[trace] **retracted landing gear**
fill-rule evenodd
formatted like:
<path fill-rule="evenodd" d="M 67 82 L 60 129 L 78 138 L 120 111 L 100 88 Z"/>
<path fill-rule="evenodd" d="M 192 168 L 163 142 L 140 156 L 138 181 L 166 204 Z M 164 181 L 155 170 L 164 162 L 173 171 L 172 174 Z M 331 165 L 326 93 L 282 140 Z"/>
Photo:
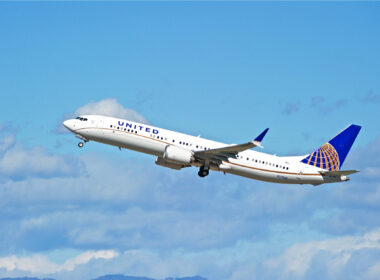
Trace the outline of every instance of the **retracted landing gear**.
<path fill-rule="evenodd" d="M 207 166 L 205 165 L 201 166 L 199 171 L 198 174 L 201 177 L 206 177 L 209 173 L 209 166 Z"/>

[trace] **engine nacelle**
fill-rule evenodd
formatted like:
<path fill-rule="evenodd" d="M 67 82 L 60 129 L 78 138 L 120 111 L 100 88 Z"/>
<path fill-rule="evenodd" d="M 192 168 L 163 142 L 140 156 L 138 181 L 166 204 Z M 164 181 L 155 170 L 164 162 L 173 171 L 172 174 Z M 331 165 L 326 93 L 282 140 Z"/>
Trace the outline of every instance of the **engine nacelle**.
<path fill-rule="evenodd" d="M 183 149 L 175 146 L 168 145 L 165 149 L 164 156 L 163 154 L 163 159 L 168 162 L 175 163 L 173 164 L 188 165 L 195 160 L 194 159 L 193 152 L 188 150 Z"/>
<path fill-rule="evenodd" d="M 165 161 L 162 157 L 157 157 L 155 162 L 157 165 L 173 169 L 178 170 L 179 170 L 184 167 L 182 164 L 177 164 Z"/>

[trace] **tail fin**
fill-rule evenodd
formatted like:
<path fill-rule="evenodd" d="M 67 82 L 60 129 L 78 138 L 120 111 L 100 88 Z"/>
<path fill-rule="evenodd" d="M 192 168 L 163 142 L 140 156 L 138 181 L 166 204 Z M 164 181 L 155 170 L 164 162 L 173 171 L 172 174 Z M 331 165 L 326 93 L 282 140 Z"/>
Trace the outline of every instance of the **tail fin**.
<path fill-rule="evenodd" d="M 361 126 L 356 125 L 352 124 L 345 129 L 337 135 L 314 152 L 306 157 L 301 162 L 331 171 L 336 171 L 340 169 L 347 155 L 361 128 Z"/>

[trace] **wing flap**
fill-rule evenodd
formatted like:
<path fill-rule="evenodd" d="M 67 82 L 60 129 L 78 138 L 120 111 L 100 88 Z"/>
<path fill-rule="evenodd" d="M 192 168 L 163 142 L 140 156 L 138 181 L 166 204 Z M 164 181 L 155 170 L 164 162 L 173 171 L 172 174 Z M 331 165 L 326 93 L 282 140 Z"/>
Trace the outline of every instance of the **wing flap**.
<path fill-rule="evenodd" d="M 235 158 L 238 153 L 255 147 L 258 146 L 262 148 L 261 143 L 268 130 L 268 128 L 267 128 L 254 140 L 246 143 L 235 145 L 231 145 L 219 148 L 199 151 L 195 151 L 194 154 L 195 157 L 202 160 L 207 160 L 219 162 L 226 161 L 230 158 Z"/>

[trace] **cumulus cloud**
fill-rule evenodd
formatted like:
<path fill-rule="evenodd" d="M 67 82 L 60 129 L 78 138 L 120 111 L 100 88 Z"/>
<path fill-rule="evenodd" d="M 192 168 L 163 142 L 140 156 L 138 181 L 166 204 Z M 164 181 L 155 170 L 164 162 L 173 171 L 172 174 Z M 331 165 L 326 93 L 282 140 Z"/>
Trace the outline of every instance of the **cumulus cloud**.
<path fill-rule="evenodd" d="M 349 264 L 350 259 L 358 252 L 365 249 L 373 249 L 380 250 L 380 228 L 367 233 L 362 236 L 345 236 L 332 239 L 328 239 L 320 241 L 313 241 L 301 243 L 297 243 L 285 250 L 283 254 L 275 258 L 266 261 L 265 265 L 267 269 L 277 273 L 278 279 L 305 279 L 305 275 L 312 266 L 315 259 L 319 254 L 323 253 L 325 257 L 324 264 L 328 279 L 336 279 L 336 276 L 347 267 L 344 267 Z M 367 267 L 368 276 L 370 275 L 377 269 L 379 262 L 373 267 Z"/>
<path fill-rule="evenodd" d="M 3 124 L 0 124 L 0 154 L 7 150 L 16 143 L 16 138 L 14 133 L 11 128 Z"/>
<path fill-rule="evenodd" d="M 116 152 L 111 155 L 85 153 L 78 157 L 66 157 L 37 147 L 25 149 L 14 138 L 0 143 L 4 143 L 0 159 L 10 163 L 1 175 L 16 177 L 1 183 L 0 213 L 6 213 L 0 217 L 0 241 L 0 251 L 3 256 L 22 258 L 18 254 L 30 253 L 34 256 L 40 256 L 39 262 L 51 267 L 49 271 L 57 271 L 58 279 L 81 279 L 95 277 L 107 273 L 121 273 L 155 277 L 179 276 L 199 274 L 208 278 L 233 280 L 248 278 L 253 275 L 259 279 L 286 279 L 290 275 L 301 275 L 308 278 L 313 271 L 322 270 L 329 265 L 324 258 L 332 262 L 341 257 L 342 251 L 324 249 L 334 242 L 356 244 L 364 244 L 370 234 L 379 224 L 380 187 L 376 176 L 365 172 L 353 175 L 351 181 L 343 184 L 325 185 L 319 187 L 276 185 L 213 172 L 205 179 L 198 178 L 195 168 L 188 168 L 179 172 L 155 166 L 153 157 L 135 159 L 132 153 Z M 121 253 L 117 258 L 92 258 L 81 265 L 77 259 L 72 259 L 73 266 L 57 264 L 36 253 L 61 248 L 72 248 L 83 251 L 99 251 L 106 249 Z M 379 140 L 372 144 L 349 155 L 345 166 L 377 169 L 380 165 Z M 377 245 L 351 249 L 344 247 L 349 253 L 349 260 L 337 267 L 343 276 L 346 268 L 360 256 L 373 260 L 377 257 L 366 251 L 380 251 Z M 292 264 L 287 257 L 292 252 L 305 254 L 305 269 L 301 271 L 288 269 Z M 84 167 L 85 172 L 80 172 L 74 178 L 69 171 L 61 176 L 54 175 L 58 166 L 76 166 L 76 162 Z M 375 275 L 380 266 L 369 261 L 370 265 L 363 267 L 364 275 Z M 315 237 L 320 240 L 328 234 L 337 237 L 324 240 L 326 244 L 309 240 Z M 20 181 L 16 175 L 23 170 L 31 170 L 29 174 Z M 267 265 L 272 265 L 274 275 L 270 274 Z M 310 232 L 300 233 L 305 227 Z M 300 251 L 303 246 L 310 251 Z M 55 168 L 44 167 L 44 163 Z M 32 158 L 40 158 L 36 163 Z M 353 275 L 361 275 L 357 270 Z"/>
<path fill-rule="evenodd" d="M 58 264 L 51 261 L 45 256 L 38 254 L 30 256 L 22 257 L 12 256 L 0 258 L 0 268 L 2 268 L 9 272 L 14 271 L 18 271 L 26 273 L 36 274 L 41 275 L 52 274 L 57 273 L 63 271 L 72 271 L 79 265 L 86 264 L 93 260 L 100 259 L 108 260 L 116 257 L 120 254 L 113 250 L 100 250 L 98 251 L 87 251 L 74 257 L 67 260 L 62 264 Z"/>
<path fill-rule="evenodd" d="M 84 167 L 80 160 L 71 156 L 55 154 L 41 147 L 24 148 L 19 141 L 16 140 L 16 137 L 12 130 L 6 129 L 2 129 L 0 124 L 0 181 L 3 182 L 9 179 L 12 180 L 23 180 L 28 177 L 41 178 L 64 177 L 64 176 L 73 177 L 84 171 Z"/>
<path fill-rule="evenodd" d="M 125 119 L 146 124 L 150 124 L 143 116 L 132 109 L 126 108 L 121 104 L 114 98 L 110 98 L 108 99 L 103 99 L 99 101 L 92 101 L 76 109 L 75 114 L 68 114 L 62 117 L 61 121 L 58 123 L 54 129 L 54 132 L 61 134 L 65 134 L 70 132 L 61 124 L 64 120 L 76 117 L 82 115 L 101 115 L 118 118 Z"/>
<path fill-rule="evenodd" d="M 351 235 L 312 241 L 295 243 L 276 254 L 268 256 L 263 250 L 267 251 L 266 247 L 259 243 L 252 242 L 241 242 L 229 247 L 207 250 L 188 252 L 182 249 L 175 249 L 162 253 L 158 250 L 140 249 L 130 249 L 121 253 L 115 250 L 109 250 L 87 251 L 75 257 L 70 258 L 62 264 L 58 264 L 51 261 L 43 255 L 33 255 L 29 257 L 20 257 L 12 256 L 0 258 L 0 267 L 9 272 L 14 271 L 28 272 L 34 275 L 50 276 L 60 279 L 86 279 L 106 274 L 118 273 L 128 275 L 136 275 L 162 279 L 169 276 L 201 275 L 209 279 L 230 280 L 238 280 L 247 278 L 274 279 L 320 279 L 321 275 L 325 279 L 364 279 L 368 280 L 377 279 L 380 268 L 380 229 L 376 229 L 361 235 Z"/>
<path fill-rule="evenodd" d="M 7 150 L 12 146 L 15 144 L 16 140 L 14 135 L 6 135 L 0 139 L 0 153 L 1 153 Z"/>
<path fill-rule="evenodd" d="M 6 219 L 0 220 L 0 227 L 8 229 L 0 234 L 0 239 L 8 240 L 8 245 L 0 244 L 0 249 L 4 250 L 8 247 L 33 251 L 54 249 L 60 247 L 78 248 L 83 250 L 107 248 L 117 248 L 123 250 L 131 248 L 148 248 L 158 250 L 169 250 L 180 247 L 186 250 L 205 250 L 232 245 L 238 240 L 250 239 L 253 235 L 258 240 L 265 239 L 270 227 L 268 219 L 273 222 L 297 222 L 306 215 L 311 215 L 314 205 L 307 200 L 309 196 L 317 197 L 312 188 L 301 189 L 290 186 L 268 189 L 267 184 L 256 182 L 233 176 L 224 176 L 220 174 L 211 174 L 208 181 L 196 177 L 196 169 L 190 169 L 179 172 L 157 167 L 153 163 L 153 158 L 144 161 L 121 159 L 116 155 L 110 160 L 97 155 L 87 155 L 80 158 L 85 167 L 86 173 L 75 178 L 67 177 L 37 178 L 30 177 L 23 181 L 11 181 L 3 184 L 2 196 L 8 198 L 0 203 L 0 211 L 5 212 L 19 213 L 11 223 Z M 296 210 L 300 207 L 304 208 L 302 212 Z M 144 169 L 144 177 L 140 171 Z"/>
<path fill-rule="evenodd" d="M 76 176 L 79 172 L 83 171 L 83 167 L 78 159 L 68 156 L 62 156 L 48 152 L 48 151 L 40 147 L 34 147 L 30 149 L 26 149 L 19 145 L 12 146 L 15 140 L 11 137 L 7 137 L 2 142 L 3 153 L 0 157 L 0 173 L 3 177 L 3 179 L 7 177 L 14 180 L 21 180 L 29 176 L 40 177 L 45 177 Z"/>
<path fill-rule="evenodd" d="M 110 99 L 104 99 L 97 102 L 93 101 L 81 107 L 76 110 L 75 115 L 87 115 L 96 114 L 114 117 L 125 119 L 142 123 L 149 123 L 143 116 L 139 114 L 135 111 L 131 109 L 126 108 L 122 105 L 115 99 Z"/>

